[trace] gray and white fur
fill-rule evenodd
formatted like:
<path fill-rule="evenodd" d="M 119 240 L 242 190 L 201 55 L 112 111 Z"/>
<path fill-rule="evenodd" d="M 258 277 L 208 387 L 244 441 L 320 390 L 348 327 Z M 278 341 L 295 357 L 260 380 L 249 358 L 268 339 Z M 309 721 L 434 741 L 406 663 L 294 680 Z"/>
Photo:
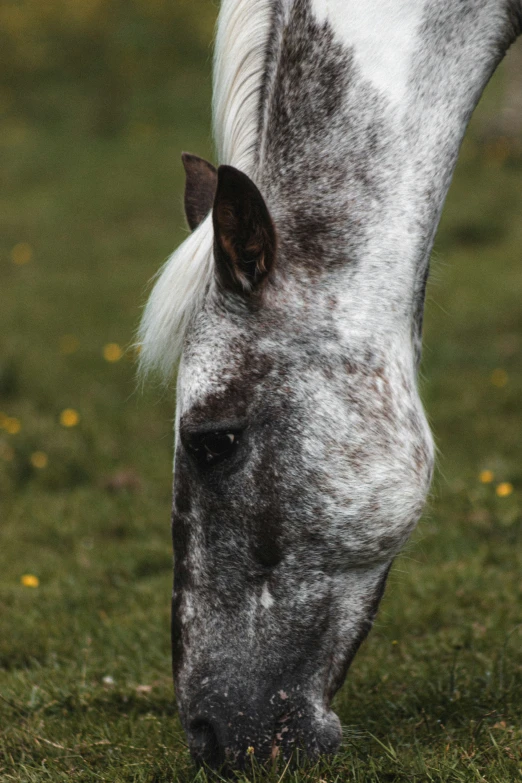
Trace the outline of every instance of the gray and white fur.
<path fill-rule="evenodd" d="M 173 533 L 176 560 L 173 605 L 173 662 L 179 710 L 194 757 L 213 766 L 242 766 L 250 747 L 261 760 L 290 755 L 299 748 L 312 757 L 336 751 L 341 737 L 339 721 L 329 707 L 362 640 L 371 628 L 391 564 L 420 518 L 433 470 L 433 444 L 416 386 L 429 255 L 465 128 L 487 81 L 522 27 L 522 5 L 516 0 L 222 0 L 216 48 L 214 116 L 220 169 L 187 155 L 187 214 L 194 232 L 166 265 L 149 300 L 141 329 L 143 368 L 170 374 L 178 361 Z"/>

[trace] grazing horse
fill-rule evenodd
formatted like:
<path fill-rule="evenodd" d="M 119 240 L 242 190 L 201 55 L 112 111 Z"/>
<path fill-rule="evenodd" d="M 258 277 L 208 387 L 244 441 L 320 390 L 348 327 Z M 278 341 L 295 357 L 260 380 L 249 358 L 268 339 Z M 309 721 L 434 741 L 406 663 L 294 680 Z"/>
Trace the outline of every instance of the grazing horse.
<path fill-rule="evenodd" d="M 488 79 L 522 28 L 521 0 L 222 0 L 217 33 L 214 75 L 214 125 L 220 168 L 186 154 L 186 214 L 192 233 L 164 266 L 146 307 L 140 333 L 142 369 L 171 377 L 178 363 L 173 518 L 175 565 L 172 619 L 173 667 L 180 715 L 195 759 L 213 766 L 241 767 L 253 747 L 257 759 L 287 758 L 298 748 L 312 758 L 336 751 L 341 738 L 340 724 L 330 705 L 361 642 L 371 628 L 390 568 L 421 514 L 433 469 L 433 443 L 416 387 L 425 290 L 432 243 L 465 128 Z"/>

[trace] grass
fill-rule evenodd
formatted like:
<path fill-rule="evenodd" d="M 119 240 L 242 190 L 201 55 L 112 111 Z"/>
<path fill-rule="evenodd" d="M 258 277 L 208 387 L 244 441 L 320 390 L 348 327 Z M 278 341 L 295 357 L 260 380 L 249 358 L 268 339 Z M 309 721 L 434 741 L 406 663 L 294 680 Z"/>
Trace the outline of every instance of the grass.
<path fill-rule="evenodd" d="M 172 102 L 168 120 L 149 122 L 145 103 L 115 135 L 102 135 L 89 128 L 89 100 L 71 86 L 67 110 L 56 120 L 15 111 L 4 114 L 0 137 L 3 164 L 0 204 L 0 410 L 4 415 L 0 446 L 0 781 L 35 781 L 205 781 L 191 766 L 175 709 L 169 661 L 169 597 L 171 588 L 170 501 L 173 396 L 153 389 L 142 395 L 136 392 L 131 349 L 111 363 L 102 354 L 106 344 L 130 346 L 149 278 L 182 236 L 180 150 L 187 148 L 208 156 L 208 79 L 203 70 L 156 99 L 159 106 Z M 377 783 L 407 781 L 512 783 L 522 779 L 522 363 L 522 264 L 522 159 L 517 151 L 479 143 L 473 130 L 465 146 L 438 237 L 428 296 L 422 390 L 441 454 L 430 506 L 403 556 L 396 563 L 375 629 L 357 657 L 336 704 L 346 730 L 341 754 L 331 763 L 295 772 L 252 773 L 256 780 Z M 78 424 L 65 428 L 59 421 L 65 408 L 78 412 Z M 23 586 L 23 575 L 37 576 L 39 587 Z M 20 431 L 9 434 L 5 419 L 19 421 Z M 494 473 L 490 484 L 478 480 L 484 469 Z M 498 496 L 498 485 L 509 483 L 514 491 Z M 46 467 L 36 467 L 40 451 L 47 457 Z"/>

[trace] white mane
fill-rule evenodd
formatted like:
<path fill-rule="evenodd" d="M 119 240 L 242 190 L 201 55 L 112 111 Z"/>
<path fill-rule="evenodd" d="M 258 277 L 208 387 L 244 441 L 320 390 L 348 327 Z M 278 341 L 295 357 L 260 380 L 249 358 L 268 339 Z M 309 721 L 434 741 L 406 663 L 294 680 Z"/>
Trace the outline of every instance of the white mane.
<path fill-rule="evenodd" d="M 228 163 L 252 175 L 254 165 L 258 131 L 259 101 L 272 16 L 272 0 L 222 0 L 217 29 L 214 64 L 214 76 L 213 125 L 219 163 Z M 181 354 L 186 328 L 193 314 L 201 305 L 212 276 L 213 266 L 212 250 L 213 234 L 211 217 L 209 215 L 198 228 L 179 246 L 160 271 L 146 306 L 138 334 L 138 342 L 141 347 L 140 370 L 143 375 L 156 371 L 166 380 L 170 377 Z"/>

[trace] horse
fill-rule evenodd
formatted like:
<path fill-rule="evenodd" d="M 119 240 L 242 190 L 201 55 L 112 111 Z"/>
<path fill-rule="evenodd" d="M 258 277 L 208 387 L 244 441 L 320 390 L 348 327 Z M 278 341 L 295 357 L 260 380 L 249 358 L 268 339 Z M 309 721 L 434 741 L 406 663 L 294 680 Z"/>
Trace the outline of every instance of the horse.
<path fill-rule="evenodd" d="M 252 752 L 258 760 L 289 759 L 299 751 L 312 759 L 337 751 L 342 728 L 330 705 L 358 649 L 372 626 L 392 563 L 420 518 L 433 473 L 434 445 L 417 389 L 425 292 L 434 237 L 465 129 L 486 83 L 522 27 L 521 0 L 222 0 L 215 43 L 213 121 L 219 168 L 194 155 L 182 155 L 186 172 L 185 211 L 191 234 L 165 264 L 149 297 L 140 328 L 141 368 L 170 380 L 177 370 L 172 530 L 175 560 L 172 608 L 172 658 L 179 714 L 195 761 L 212 767 L 242 768 Z"/>

